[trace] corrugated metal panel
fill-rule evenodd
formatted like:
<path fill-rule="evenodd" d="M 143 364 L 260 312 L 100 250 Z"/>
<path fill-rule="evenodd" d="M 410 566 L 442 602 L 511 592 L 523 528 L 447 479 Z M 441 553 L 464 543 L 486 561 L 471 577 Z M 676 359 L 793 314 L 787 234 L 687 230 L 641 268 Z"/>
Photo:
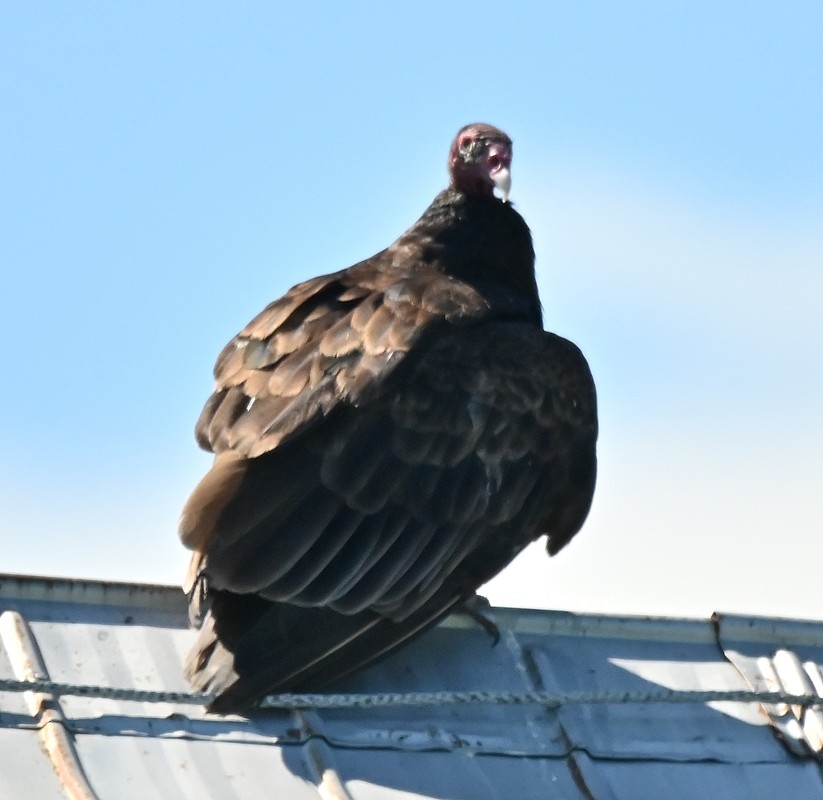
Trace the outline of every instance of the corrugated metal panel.
<path fill-rule="evenodd" d="M 72 797 L 43 747 L 43 730 L 51 724 L 66 732 L 80 769 L 96 798 L 262 798 L 392 800 L 429 797 L 472 800 L 558 797 L 573 800 L 633 800 L 705 797 L 823 799 L 823 785 L 816 760 L 791 754 L 778 739 L 766 713 L 756 706 L 738 703 L 695 704 L 567 705 L 555 710 L 534 706 L 449 706 L 269 712 L 251 719 L 211 717 L 195 706 L 65 697 L 29 707 L 21 693 L 0 692 L 0 798 Z M 823 662 L 823 625 L 734 618 L 725 622 L 625 618 L 497 609 L 493 615 L 502 632 L 501 644 L 492 649 L 489 636 L 470 621 L 455 616 L 405 650 L 339 688 L 354 692 L 587 690 L 700 689 L 745 689 L 752 683 L 740 666 L 774 658 L 778 650 L 796 653 L 805 675 Z M 16 675 L 12 655 L 19 626 L 30 632 L 49 679 L 62 682 L 162 690 L 185 690 L 180 666 L 191 641 L 181 593 L 169 588 L 0 576 L 0 610 L 14 611 L 1 630 L 0 677 Z M 726 631 L 725 650 L 718 644 L 718 631 Z"/>
<path fill-rule="evenodd" d="M 751 706 L 735 704 L 735 717 L 705 704 L 672 705 L 663 709 L 656 703 L 608 706 L 566 706 L 558 710 L 558 717 L 572 745 L 597 757 L 681 761 L 713 759 L 730 762 L 781 759 L 782 749 L 772 736 L 764 736 L 758 726 L 768 725 L 766 718 Z M 553 691 L 592 690 L 598 689 L 638 691 L 660 688 L 698 690 L 706 689 L 737 690 L 748 688 L 731 665 L 718 661 L 717 646 L 711 641 L 623 640 L 594 637 L 557 636 L 529 641 L 528 648 L 543 685 Z M 741 716 L 749 724 L 740 725 Z"/>
<path fill-rule="evenodd" d="M 582 777 L 588 787 L 592 798 L 599 800 L 725 800 L 809 800 L 823 796 L 819 771 L 814 763 L 769 763 L 663 762 L 659 761 L 631 762 L 596 760 L 582 753 L 577 759 Z"/>
<path fill-rule="evenodd" d="M 795 621 L 773 621 L 752 633 L 749 620 L 737 616 L 715 614 L 714 619 L 719 643 L 726 657 L 749 687 L 757 691 L 780 691 L 792 694 L 806 694 L 823 696 L 823 673 L 821 669 L 823 644 L 820 640 L 820 626 L 815 623 Z M 801 756 L 811 754 L 819 758 L 823 752 L 823 708 L 805 708 L 784 704 L 769 704 L 763 709 L 786 745 L 791 751 Z M 766 631 L 772 634 L 770 640 L 766 635 Z"/>
<path fill-rule="evenodd" d="M 67 796 L 62 787 L 54 771 L 45 759 L 36 731 L 28 730 L 16 726 L 16 721 L 5 714 L 5 695 L 0 695 L 0 703 L 3 710 L 0 714 L 0 798 L 11 800 L 26 798 L 36 798 L 36 800 L 66 800 Z"/>
<path fill-rule="evenodd" d="M 550 797 L 566 800 L 587 800 L 587 795 L 582 793 L 566 760 L 500 756 L 474 756 L 464 753 L 437 752 L 424 754 L 393 751 L 375 753 L 356 751 L 334 752 L 339 773 L 344 776 L 344 786 L 354 800 L 410 800 L 414 798 L 464 798 L 468 800 L 545 800 Z"/>

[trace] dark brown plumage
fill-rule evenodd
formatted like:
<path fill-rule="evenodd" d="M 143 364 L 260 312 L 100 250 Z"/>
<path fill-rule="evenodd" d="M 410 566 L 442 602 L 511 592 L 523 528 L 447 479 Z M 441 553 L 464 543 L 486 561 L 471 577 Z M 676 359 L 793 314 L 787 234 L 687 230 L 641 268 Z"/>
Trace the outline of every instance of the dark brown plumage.
<path fill-rule="evenodd" d="M 220 353 L 215 370 L 217 386 L 195 429 L 201 446 L 216 453 L 215 463 L 186 503 L 180 527 L 182 540 L 194 553 L 188 585 L 192 618 L 203 625 L 185 670 L 195 689 L 220 693 L 211 710 L 222 712 L 246 710 L 268 692 L 314 690 L 392 650 L 466 601 L 531 541 L 547 533 L 549 553 L 555 553 L 577 533 L 589 509 L 595 481 L 596 408 L 594 386 L 585 360 L 575 345 L 542 329 L 531 238 L 525 222 L 507 201 L 511 140 L 495 127 L 476 123 L 459 131 L 449 156 L 451 182 L 411 228 L 386 250 L 348 269 L 302 283 L 265 309 Z"/>

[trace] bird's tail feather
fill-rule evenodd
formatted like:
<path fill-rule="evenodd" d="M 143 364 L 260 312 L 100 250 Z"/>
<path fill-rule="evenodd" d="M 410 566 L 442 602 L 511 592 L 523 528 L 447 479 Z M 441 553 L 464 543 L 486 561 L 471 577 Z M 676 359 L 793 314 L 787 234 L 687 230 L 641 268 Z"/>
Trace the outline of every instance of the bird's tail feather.
<path fill-rule="evenodd" d="M 386 653 L 430 627 L 445 615 L 460 599 L 438 598 L 400 622 L 394 622 L 369 611 L 353 615 L 343 615 L 324 608 L 306 608 L 269 601 L 254 595 L 240 595 L 221 591 L 216 593 L 185 666 L 185 674 L 194 690 L 218 694 L 208 709 L 215 713 L 234 713 L 248 711 L 266 694 L 276 692 L 315 691 L 359 668 L 378 659 Z"/>

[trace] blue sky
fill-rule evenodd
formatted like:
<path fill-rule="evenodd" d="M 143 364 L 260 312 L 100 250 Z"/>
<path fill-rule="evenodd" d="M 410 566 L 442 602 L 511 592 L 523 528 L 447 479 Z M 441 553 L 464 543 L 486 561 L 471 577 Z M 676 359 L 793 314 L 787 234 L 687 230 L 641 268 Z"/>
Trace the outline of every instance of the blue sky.
<path fill-rule="evenodd" d="M 0 361 L 4 378 L 0 406 L 0 571 L 175 583 L 187 563 L 175 533 L 180 506 L 210 460 L 193 444 L 192 427 L 211 388 L 210 367 L 223 344 L 267 303 L 299 280 L 351 264 L 387 245 L 416 218 L 444 183 L 448 141 L 466 121 L 485 120 L 503 127 L 515 140 L 512 198 L 533 229 L 547 327 L 576 341 L 588 356 L 598 384 L 601 407 L 600 482 L 590 521 L 572 545 L 554 560 L 531 550 L 489 588 L 497 603 L 600 611 L 704 615 L 716 610 L 819 617 L 823 408 L 823 5 L 816 2 L 382 3 L 145 3 L 18 4 L 0 9 L 0 271 Z"/>

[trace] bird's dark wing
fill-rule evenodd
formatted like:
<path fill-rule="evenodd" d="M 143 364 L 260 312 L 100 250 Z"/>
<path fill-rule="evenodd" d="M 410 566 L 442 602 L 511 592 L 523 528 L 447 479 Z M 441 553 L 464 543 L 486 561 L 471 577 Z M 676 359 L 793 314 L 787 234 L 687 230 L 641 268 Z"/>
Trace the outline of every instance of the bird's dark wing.
<path fill-rule="evenodd" d="M 215 367 L 216 388 L 196 424 L 196 437 L 202 448 L 218 453 L 229 450 L 253 458 L 271 450 L 294 433 L 328 414 L 339 403 L 358 405 L 377 390 L 433 321 L 468 319 L 486 313 L 488 305 L 476 290 L 431 268 L 408 274 L 392 263 L 398 256 L 389 249 L 349 269 L 301 283 L 263 311 L 222 350 Z"/>
<path fill-rule="evenodd" d="M 215 365 L 216 388 L 205 406 L 195 427 L 199 445 L 218 454 L 215 463 L 196 489 L 183 510 L 179 533 L 184 544 L 199 555 L 222 547 L 245 533 L 267 502 L 284 501 L 287 473 L 294 473 L 303 454 L 303 445 L 288 448 L 290 462 L 274 459 L 286 465 L 273 486 L 258 485 L 259 497 L 250 496 L 246 507 L 248 519 L 235 519 L 232 525 L 219 517 L 245 471 L 263 472 L 254 460 L 288 443 L 295 435 L 308 432 L 348 409 L 359 408 L 389 389 L 390 378 L 422 336 L 432 336 L 449 321 L 465 321 L 489 313 L 486 301 L 470 286 L 431 269 L 412 270 L 407 276 L 391 261 L 397 256 L 389 249 L 347 270 L 306 281 L 270 305 L 225 346 Z M 292 490 L 291 502 L 296 506 L 306 499 L 301 488 Z M 320 438 L 327 436 L 323 426 Z"/>
<path fill-rule="evenodd" d="M 200 688 L 221 687 L 230 671 L 233 685 L 217 709 L 241 706 L 266 690 L 321 685 L 396 646 L 468 598 L 531 541 L 546 532 L 554 553 L 575 534 L 588 511 L 594 484 L 596 423 L 594 387 L 585 360 L 574 345 L 528 324 L 463 313 L 459 325 L 438 326 L 436 336 L 427 336 L 425 324 L 413 331 L 373 304 L 364 324 L 354 319 L 362 299 L 348 312 L 358 332 L 357 358 L 331 370 L 336 382 L 297 426 L 277 430 L 264 421 L 280 416 L 257 416 L 253 426 L 243 425 L 243 414 L 253 414 L 259 400 L 216 425 L 221 406 L 204 425 L 219 452 L 213 469 L 194 493 L 185 515 L 199 541 L 198 569 L 207 577 L 214 612 L 205 625 L 188 674 Z M 384 316 L 378 341 L 395 340 L 400 357 L 368 352 L 369 321 Z M 299 394 L 277 394 L 302 405 L 314 373 L 305 358 L 344 358 L 317 354 L 322 346 L 301 357 L 307 377 L 297 381 Z M 258 320 L 242 334 L 262 343 L 273 334 Z M 248 386 L 262 367 L 248 362 L 239 368 L 249 376 L 231 388 Z M 309 323 L 322 318 L 323 302 L 306 309 Z M 222 358 L 217 377 L 239 374 Z M 280 437 L 256 456 L 260 440 L 274 435 Z M 315 385 L 328 381 L 329 362 L 324 362 Z M 300 343 L 273 371 L 300 353 Z M 351 378 L 366 368 L 369 378 L 358 383 Z M 362 365 L 377 358 L 377 370 Z"/>

